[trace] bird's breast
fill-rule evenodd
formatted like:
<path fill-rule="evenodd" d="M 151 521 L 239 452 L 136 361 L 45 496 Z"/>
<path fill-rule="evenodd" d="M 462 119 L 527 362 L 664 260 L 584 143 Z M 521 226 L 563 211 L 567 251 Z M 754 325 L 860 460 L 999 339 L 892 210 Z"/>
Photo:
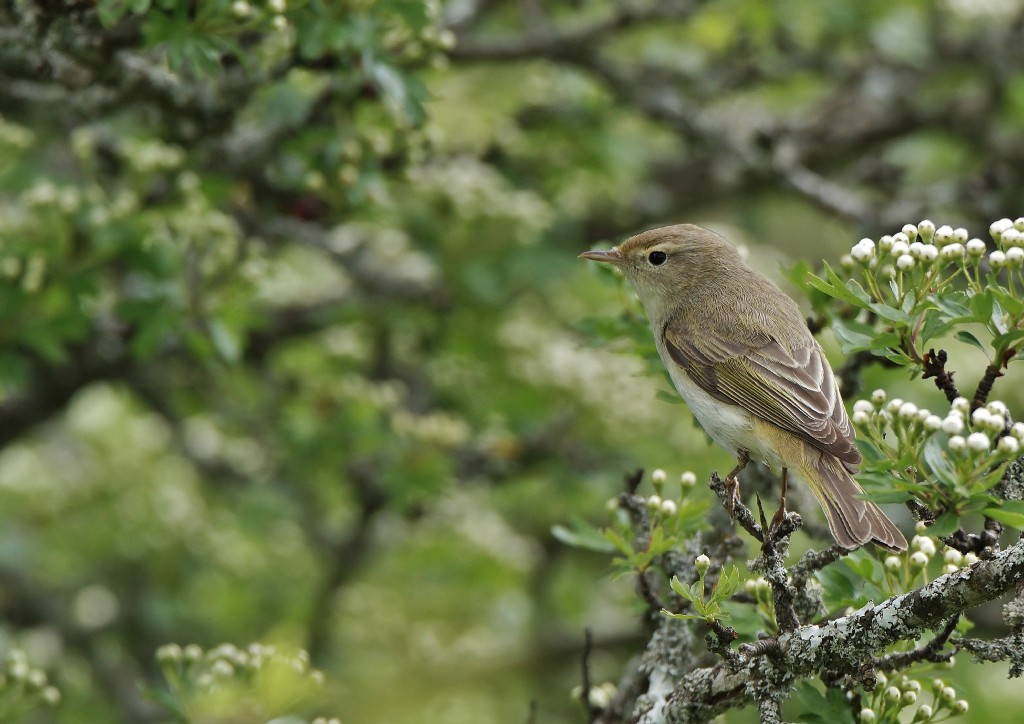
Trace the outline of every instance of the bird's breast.
<path fill-rule="evenodd" d="M 661 356 L 676 389 L 704 430 L 715 442 L 734 455 L 741 449 L 749 452 L 754 459 L 767 463 L 770 467 L 776 467 L 779 461 L 777 453 L 756 431 L 757 417 L 738 406 L 726 403 L 714 397 L 705 391 L 687 375 L 684 369 L 677 365 L 658 345 Z"/>

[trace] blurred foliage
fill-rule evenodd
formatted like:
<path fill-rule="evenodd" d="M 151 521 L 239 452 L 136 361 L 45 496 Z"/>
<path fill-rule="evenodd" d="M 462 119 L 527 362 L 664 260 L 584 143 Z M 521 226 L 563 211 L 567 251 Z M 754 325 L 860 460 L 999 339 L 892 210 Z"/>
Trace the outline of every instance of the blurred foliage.
<path fill-rule="evenodd" d="M 778 160 L 795 156 L 831 177 L 865 183 L 870 210 L 894 198 L 947 206 L 951 219 L 997 218 L 1020 198 L 1012 149 L 1001 156 L 1024 113 L 1023 77 L 1005 53 L 985 59 L 975 40 L 1006 26 L 1018 3 L 858 2 L 556 3 L 381 1 L 11 0 L 0 9 L 0 647 L 27 680 L 4 674 L 2 718 L 44 722 L 228 720 L 227 710 L 261 718 L 338 716 L 345 721 L 522 722 L 535 702 L 538 721 L 579 721 L 584 714 L 573 698 L 585 625 L 597 632 L 591 667 L 596 682 L 618 679 L 625 658 L 644 646 L 632 579 L 613 576 L 609 545 L 635 564 L 653 556 L 624 539 L 624 519 L 606 509 L 628 469 L 659 466 L 685 478 L 677 496 L 654 488 L 661 545 L 676 543 L 699 526 L 713 496 L 692 480 L 731 463 L 691 423 L 685 409 L 657 401 L 667 390 L 636 301 L 614 278 L 580 266 L 574 254 L 655 222 L 693 220 L 728 230 L 767 271 L 784 258 L 834 256 L 876 218 L 844 214 Z M 854 605 L 887 575 L 873 558 L 871 580 L 835 572 L 834 605 Z M 261 651 L 309 651 L 296 674 L 255 672 L 251 642 Z M 770 597 L 751 580 L 758 610 L 730 619 L 751 640 L 770 623 Z M 1007 382 L 1004 402 L 1020 410 L 1019 387 Z M 845 105 L 835 88 L 869 92 Z M 879 144 L 871 158 L 859 157 L 866 136 Z M 569 28 L 566 40 L 537 28 Z"/>

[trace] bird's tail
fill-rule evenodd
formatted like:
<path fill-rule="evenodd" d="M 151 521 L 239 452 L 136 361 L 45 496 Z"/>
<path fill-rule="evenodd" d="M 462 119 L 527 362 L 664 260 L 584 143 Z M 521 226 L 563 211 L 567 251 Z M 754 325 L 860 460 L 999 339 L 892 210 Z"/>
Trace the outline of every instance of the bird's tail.
<path fill-rule="evenodd" d="M 842 464 L 832 456 L 819 453 L 808 456 L 801 472 L 803 477 L 816 496 L 827 518 L 831 532 L 838 543 L 848 549 L 854 549 L 870 541 L 894 551 L 906 551 L 907 543 L 902 533 L 875 503 L 857 498 L 865 492 Z"/>

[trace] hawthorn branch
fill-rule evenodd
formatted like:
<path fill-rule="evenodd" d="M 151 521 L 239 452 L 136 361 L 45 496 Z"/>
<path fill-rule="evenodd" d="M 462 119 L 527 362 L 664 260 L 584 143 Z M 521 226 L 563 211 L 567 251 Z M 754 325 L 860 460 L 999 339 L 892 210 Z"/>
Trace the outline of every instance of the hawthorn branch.
<path fill-rule="evenodd" d="M 853 675 L 874 661 L 873 652 L 903 640 L 912 640 L 926 632 L 946 625 L 949 619 L 1012 590 L 1024 576 L 1024 542 L 1019 542 L 989 559 L 940 577 L 917 590 L 890 598 L 876 606 L 869 604 L 858 611 L 820 625 L 806 625 L 774 638 L 772 644 L 761 644 L 766 655 L 756 656 L 746 652 L 742 667 L 735 669 L 721 664 L 694 670 L 681 678 L 665 701 L 665 722 L 707 722 L 729 709 L 757 702 L 753 683 L 767 678 L 787 689 L 797 678 L 813 676 L 824 670 Z"/>

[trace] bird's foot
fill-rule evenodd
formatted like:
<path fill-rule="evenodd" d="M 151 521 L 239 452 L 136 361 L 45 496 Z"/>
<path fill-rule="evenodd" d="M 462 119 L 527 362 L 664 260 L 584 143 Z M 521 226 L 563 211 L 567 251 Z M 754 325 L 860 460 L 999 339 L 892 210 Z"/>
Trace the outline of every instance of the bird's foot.
<path fill-rule="evenodd" d="M 727 502 L 726 506 L 730 519 L 734 519 L 736 504 L 740 501 L 738 474 L 745 468 L 749 461 L 749 453 L 745 450 L 740 450 L 737 454 L 737 465 L 726 477 Z"/>

